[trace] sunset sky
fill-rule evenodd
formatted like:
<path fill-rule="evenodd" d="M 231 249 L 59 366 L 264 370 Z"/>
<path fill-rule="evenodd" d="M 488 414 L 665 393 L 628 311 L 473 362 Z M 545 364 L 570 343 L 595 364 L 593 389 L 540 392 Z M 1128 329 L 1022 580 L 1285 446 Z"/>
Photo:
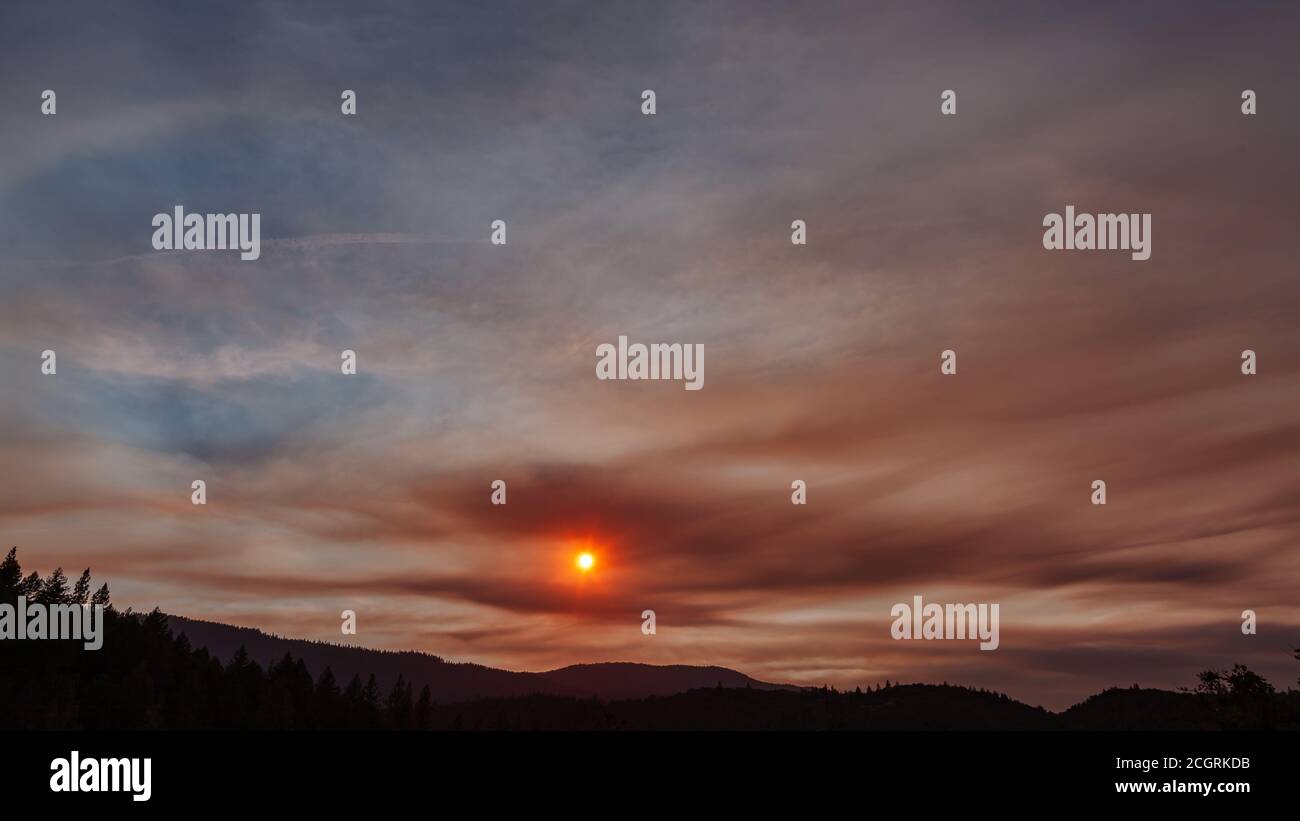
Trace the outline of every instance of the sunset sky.
<path fill-rule="evenodd" d="M 1107 685 L 1192 686 L 1197 670 L 1245 662 L 1283 687 L 1300 675 L 1289 649 L 1300 646 L 1300 82 L 1300 10 L 1278 4 L 1027 4 L 723 3 L 250 4 L 237 14 L 215 3 L 9 7 L 0 12 L 0 536 L 30 570 L 93 568 L 119 605 L 261 628 L 281 635 L 430 651 L 451 659 L 533 671 L 597 660 L 726 665 L 763 680 L 847 687 L 901 680 L 968 683 L 1059 709 Z M 179 204 L 189 211 L 262 214 L 262 254 L 152 251 L 152 217 Z M 890 640 L 890 606 L 912 600 L 1000 603 L 1001 645 Z M 1070 204 L 1080 211 L 1152 213 L 1153 253 L 1044 251 L 1042 217 Z M 618 339 L 704 344 L 706 385 L 596 380 L 596 347 Z M 341 610 L 357 611 L 358 636 L 340 636 Z M 508 246 L 488 242 L 492 220 L 508 222 Z M 807 220 L 808 245 L 790 244 L 791 220 Z M 958 352 L 958 375 L 939 374 L 942 350 Z M 340 114 L 341 90 L 357 90 L 357 116 Z M 1242 89 L 1258 92 L 1259 114 L 1240 114 Z M 1241 350 L 1258 352 L 1259 374 L 1241 375 Z M 190 504 L 192 480 L 208 482 L 207 507 Z M 1258 612 L 1259 635 L 1241 635 L 1242 610 Z M 942 90 L 957 91 L 957 116 L 939 114 Z M 57 91 L 57 115 L 40 115 L 41 90 Z M 357 351 L 358 374 L 339 373 L 341 350 Z M 790 504 L 792 480 L 808 482 L 808 505 Z M 1108 505 L 1090 504 L 1092 480 L 1108 482 Z M 489 503 L 494 479 L 508 482 L 508 505 Z M 58 375 L 41 375 L 42 350 L 57 351 Z M 658 113 L 641 115 L 641 90 L 656 90 Z M 657 612 L 657 635 L 641 634 L 642 610 Z M 574 566 L 586 546 L 597 560 L 588 574 Z"/>

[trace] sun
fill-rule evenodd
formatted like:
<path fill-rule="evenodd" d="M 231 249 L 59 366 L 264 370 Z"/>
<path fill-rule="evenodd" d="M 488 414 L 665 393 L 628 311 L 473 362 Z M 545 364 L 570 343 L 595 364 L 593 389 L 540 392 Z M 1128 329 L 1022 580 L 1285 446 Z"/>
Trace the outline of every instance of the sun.
<path fill-rule="evenodd" d="M 592 553 L 588 552 L 584 552 L 577 555 L 575 562 L 580 571 L 587 572 L 593 568 L 595 563 L 595 559 Z"/>

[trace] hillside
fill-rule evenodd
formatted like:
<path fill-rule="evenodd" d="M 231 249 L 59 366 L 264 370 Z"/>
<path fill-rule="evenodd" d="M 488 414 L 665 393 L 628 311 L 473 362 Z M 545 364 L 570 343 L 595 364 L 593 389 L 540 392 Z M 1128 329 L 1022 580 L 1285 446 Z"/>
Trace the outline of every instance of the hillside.
<path fill-rule="evenodd" d="M 400 675 L 417 690 L 428 684 L 433 699 L 440 703 L 541 694 L 589 697 L 596 696 L 606 699 L 633 698 L 677 693 L 696 688 L 717 686 L 773 689 L 785 686 L 761 682 L 728 668 L 712 666 L 660 666 L 630 663 L 580 664 L 540 673 L 508 671 L 471 663 L 452 663 L 430 654 L 411 651 L 391 652 L 273 636 L 259 630 L 173 616 L 166 617 L 174 635 L 184 634 L 195 648 L 206 648 L 213 657 L 228 663 L 242 645 L 252 659 L 265 667 L 280 660 L 286 653 L 303 661 L 312 672 L 330 667 L 338 681 L 374 674 L 381 688 L 388 689 Z"/>
<path fill-rule="evenodd" d="M 464 704 L 442 705 L 433 711 L 431 729 L 478 730 L 1045 730 L 1061 728 L 1058 716 L 997 694 L 948 685 L 903 685 L 866 692 L 841 692 L 819 689 L 700 688 L 669 696 L 605 701 L 539 695 L 517 699 L 487 699 Z"/>
<path fill-rule="evenodd" d="M 655 665 L 621 662 L 573 665 L 542 673 L 544 677 L 565 687 L 599 696 L 604 699 L 630 699 L 669 695 L 699 688 L 721 686 L 727 688 L 749 687 L 762 690 L 798 690 L 793 686 L 762 682 L 731 669 L 717 666 Z"/>

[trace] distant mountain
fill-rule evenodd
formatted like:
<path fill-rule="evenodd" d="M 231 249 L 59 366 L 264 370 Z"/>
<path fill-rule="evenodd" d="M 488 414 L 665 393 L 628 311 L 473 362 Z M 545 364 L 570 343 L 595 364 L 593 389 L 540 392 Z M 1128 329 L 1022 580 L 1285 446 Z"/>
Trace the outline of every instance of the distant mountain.
<path fill-rule="evenodd" d="M 664 696 L 707 687 L 741 688 L 746 687 L 763 690 L 798 690 L 793 686 L 762 682 L 731 669 L 717 666 L 659 665 L 620 662 L 574 665 L 541 673 L 544 677 L 563 686 L 595 695 L 605 699 L 636 699 L 653 695 Z"/>
<path fill-rule="evenodd" d="M 796 689 L 789 686 L 764 683 L 724 667 L 619 663 L 574 665 L 542 673 L 508 671 L 470 663 L 453 663 L 429 654 L 411 651 L 392 652 L 273 636 L 260 630 L 168 615 L 167 620 L 174 635 L 184 634 L 195 649 L 202 647 L 225 664 L 243 645 L 250 657 L 266 668 L 287 654 L 302 660 L 316 676 L 328 666 L 338 681 L 345 684 L 356 674 L 364 681 L 371 673 L 385 692 L 400 675 L 418 691 L 427 684 L 435 701 L 446 703 L 537 694 L 615 699 L 632 699 L 673 694 L 700 687 L 751 687 L 757 689 Z"/>

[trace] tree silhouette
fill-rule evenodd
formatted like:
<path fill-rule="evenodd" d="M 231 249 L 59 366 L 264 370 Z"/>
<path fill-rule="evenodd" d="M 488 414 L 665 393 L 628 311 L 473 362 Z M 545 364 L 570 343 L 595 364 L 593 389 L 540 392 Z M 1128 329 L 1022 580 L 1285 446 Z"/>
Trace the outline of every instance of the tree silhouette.
<path fill-rule="evenodd" d="M 383 703 L 388 725 L 391 729 L 402 730 L 410 729 L 413 709 L 412 702 L 411 688 L 406 683 L 403 675 L 399 673 L 398 678 Z"/>
<path fill-rule="evenodd" d="M 75 584 L 69 602 L 75 604 L 84 605 L 88 603 L 90 598 L 91 573 L 89 568 L 86 568 L 78 580 Z"/>
<path fill-rule="evenodd" d="M 360 710 L 361 728 L 373 728 L 378 726 L 381 704 L 380 690 L 375 675 L 371 673 L 367 682 L 360 695 Z"/>
<path fill-rule="evenodd" d="M 342 718 L 344 725 L 347 729 L 362 729 L 365 725 L 362 694 L 363 688 L 359 674 L 355 674 L 343 694 L 343 714 Z"/>
<path fill-rule="evenodd" d="M 413 729 L 422 731 L 430 729 L 433 709 L 433 704 L 429 685 L 425 684 L 422 689 L 414 708 Z"/>
<path fill-rule="evenodd" d="M 1199 683 L 1195 691 L 1205 694 L 1243 699 L 1257 698 L 1270 695 L 1275 692 L 1273 686 L 1262 677 L 1239 663 L 1230 670 L 1221 671 L 1207 670 L 1198 675 Z"/>
<path fill-rule="evenodd" d="M 0 565 L 0 601 L 7 601 L 12 597 L 16 597 L 19 586 L 22 582 L 21 568 L 16 558 L 17 548 L 13 547 L 9 552 L 4 560 Z"/>
<path fill-rule="evenodd" d="M 35 599 L 37 603 L 50 605 L 55 604 L 64 604 L 69 602 L 70 598 L 67 581 L 64 570 L 60 567 L 55 569 L 40 587 Z"/>
<path fill-rule="evenodd" d="M 42 580 L 39 573 L 33 572 L 20 583 L 17 590 L 18 595 L 24 596 L 30 600 L 35 598 L 42 588 Z"/>
<path fill-rule="evenodd" d="M 115 611 L 105 583 L 90 600 L 105 607 L 103 649 L 87 653 L 80 643 L 57 641 L 0 641 L 0 730 L 283 729 L 508 730 L 531 729 L 935 729 L 941 726 L 977 729 L 1119 729 L 1141 725 L 1156 729 L 1300 729 L 1300 691 L 1277 692 L 1269 682 L 1243 665 L 1200 673 L 1194 693 L 1115 687 L 1059 715 L 1018 703 L 1004 694 L 963 687 L 886 683 L 842 693 L 828 686 L 793 690 L 708 687 L 674 695 L 610 701 L 595 697 L 539 695 L 471 700 L 438 705 L 427 682 L 414 700 L 411 679 L 399 672 L 383 673 L 387 694 L 382 694 L 379 676 L 354 675 L 344 691 L 327 665 L 314 683 L 306 662 L 285 652 L 264 669 L 243 645 L 223 663 L 183 634 L 174 634 L 163 612 Z M 0 604 L 32 591 L 32 600 L 81 601 L 93 585 L 87 570 L 70 590 L 61 571 L 23 576 L 15 548 L 0 563 Z"/>

